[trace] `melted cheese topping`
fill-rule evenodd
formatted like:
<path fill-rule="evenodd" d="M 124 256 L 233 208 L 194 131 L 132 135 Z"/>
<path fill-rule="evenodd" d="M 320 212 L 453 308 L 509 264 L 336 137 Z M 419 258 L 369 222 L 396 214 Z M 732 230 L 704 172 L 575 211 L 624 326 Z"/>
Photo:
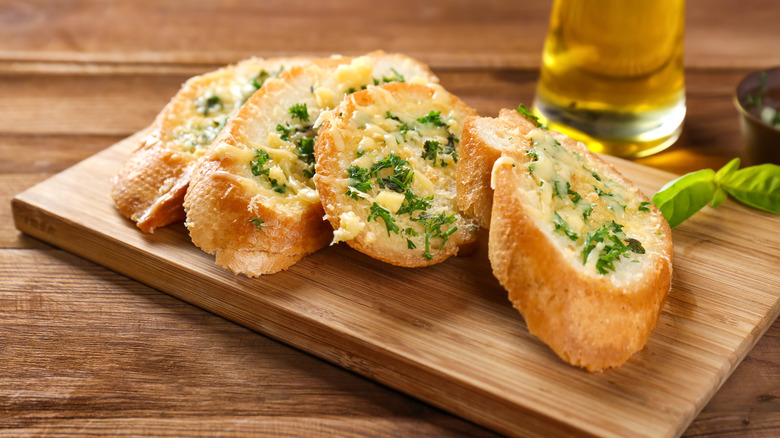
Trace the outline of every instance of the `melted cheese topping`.
<path fill-rule="evenodd" d="M 533 146 L 524 152 L 528 160 L 521 165 L 533 181 L 533 189 L 523 191 L 526 197 L 536 208 L 530 211 L 540 223 L 546 224 L 569 257 L 586 266 L 588 271 L 620 278 L 628 278 L 641 268 L 646 255 L 643 245 L 651 248 L 656 244 L 658 237 L 654 232 L 654 219 L 638 197 L 620 184 L 593 170 L 595 166 L 575 151 L 570 151 L 564 147 L 547 131 L 536 129 L 527 135 Z M 494 180 L 496 167 L 509 164 L 513 160 L 502 157 L 494 164 Z"/>
<path fill-rule="evenodd" d="M 330 110 L 342 100 L 345 95 L 397 76 L 415 78 L 419 76 L 428 76 L 427 72 L 415 65 L 394 66 L 390 64 L 380 66 L 376 57 L 366 56 L 354 59 L 333 69 L 324 68 L 314 64 L 308 66 L 304 74 L 290 80 L 279 94 L 279 99 L 292 104 L 288 109 L 278 103 L 270 112 L 270 119 L 263 128 L 264 132 L 253 134 L 249 142 L 257 154 L 246 161 L 247 167 L 259 185 L 274 193 L 278 200 L 307 204 L 320 202 L 312 178 L 315 172 L 313 149 L 318 130 L 324 121 L 334 119 Z M 390 206 L 396 205 L 398 200 L 387 197 L 384 201 Z M 371 148 L 372 144 L 366 143 L 365 148 Z M 376 140 L 383 141 L 380 135 Z"/>
<path fill-rule="evenodd" d="M 339 126 L 342 135 L 334 135 L 334 142 L 351 145 L 345 149 L 347 156 L 342 158 L 342 164 L 347 171 L 344 180 L 347 194 L 362 206 L 365 215 L 362 219 L 369 224 L 375 220 L 387 235 L 394 233 L 405 240 L 408 248 L 424 250 L 423 256 L 427 258 L 447 240 L 436 233 L 454 232 L 463 221 L 456 207 L 455 186 L 458 144 L 464 116 L 451 107 L 449 97 L 442 93 L 435 93 L 431 100 L 420 101 L 398 96 L 383 88 L 372 88 L 370 99 L 360 99 L 371 102 L 360 107 L 355 101 L 356 109 L 352 114 L 345 115 Z M 449 216 L 450 222 L 442 223 L 433 231 L 424 223 Z M 340 234 L 339 240 L 346 240 L 357 235 Z M 367 232 L 366 239 L 372 238 Z"/>
<path fill-rule="evenodd" d="M 248 59 L 234 66 L 228 67 L 192 79 L 187 83 L 189 99 L 176 107 L 169 120 L 173 127 L 169 135 L 169 143 L 175 150 L 193 154 L 197 157 L 202 156 L 229 119 L 266 79 L 275 77 L 283 70 L 283 66 L 277 70 L 268 71 L 265 62 L 255 59 Z"/>
<path fill-rule="evenodd" d="M 342 213 L 339 217 L 339 226 L 334 231 L 333 239 L 331 243 L 332 245 L 342 241 L 350 240 L 354 238 L 365 228 L 366 224 L 352 211 Z"/>

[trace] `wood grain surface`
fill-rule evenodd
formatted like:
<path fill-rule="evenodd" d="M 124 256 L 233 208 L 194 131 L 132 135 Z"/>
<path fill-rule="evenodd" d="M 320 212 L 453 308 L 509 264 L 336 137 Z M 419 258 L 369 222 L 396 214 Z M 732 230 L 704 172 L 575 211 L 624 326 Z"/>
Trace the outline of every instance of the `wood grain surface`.
<path fill-rule="evenodd" d="M 181 224 L 146 236 L 116 212 L 110 196 L 110 180 L 143 133 L 139 133 L 14 197 L 14 221 L 20 230 L 224 317 L 502 433 L 515 436 L 542 436 L 580 434 L 604 436 L 678 436 L 688 425 L 780 313 L 780 290 L 774 287 L 776 266 L 761 261 L 780 260 L 780 237 L 771 232 L 780 228 L 780 218 L 727 202 L 717 213 L 704 211 L 675 230 L 675 271 L 672 292 L 647 347 L 619 369 L 594 375 L 564 364 L 531 334 L 509 304 L 505 292 L 492 275 L 485 247 L 474 256 L 457 258 L 428 268 L 402 269 L 373 260 L 342 245 L 322 250 L 279 274 L 252 279 L 234 275 L 215 266 L 211 257 L 194 247 Z M 621 160 L 609 160 L 649 194 L 673 177 L 668 173 Z M 752 243 L 763 239 L 760 248 Z"/>
<path fill-rule="evenodd" d="M 360 53 L 370 50 L 402 51 L 432 64 L 444 85 L 486 115 L 533 99 L 550 2 L 512 1 L 476 2 L 415 2 L 407 0 L 368 7 L 354 0 L 314 6 L 300 1 L 233 2 L 199 1 L 0 0 L 0 315 L 0 436 L 109 435 L 209 436 L 266 435 L 305 436 L 494 436 L 490 431 L 222 319 L 116 273 L 16 231 L 11 218 L 10 199 L 17 194 L 147 126 L 185 78 L 246 56 Z M 683 136 L 672 149 L 637 162 L 676 173 L 718 166 L 744 153 L 731 97 L 736 84 L 748 71 L 780 64 L 776 18 L 780 10 L 775 0 L 687 0 L 686 65 L 688 112 Z M 780 432 L 780 322 L 775 322 L 683 434 L 688 437 L 777 436 Z"/>

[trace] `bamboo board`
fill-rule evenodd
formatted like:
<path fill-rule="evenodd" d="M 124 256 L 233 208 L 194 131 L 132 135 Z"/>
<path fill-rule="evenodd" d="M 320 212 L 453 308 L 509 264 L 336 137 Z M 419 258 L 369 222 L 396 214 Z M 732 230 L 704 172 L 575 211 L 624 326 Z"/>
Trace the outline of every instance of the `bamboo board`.
<path fill-rule="evenodd" d="M 729 200 L 716 210 L 706 209 L 674 231 L 674 276 L 671 294 L 647 346 L 620 369 L 594 374 L 564 364 L 545 345 L 529 334 L 520 315 L 510 306 L 505 292 L 491 274 L 485 243 L 475 255 L 453 259 L 432 267 L 413 269 L 397 268 L 369 258 L 342 244 L 322 250 L 281 273 L 257 279 L 236 276 L 215 266 L 211 257 L 193 246 L 182 224 L 145 235 L 117 213 L 109 196 L 110 178 L 115 174 L 140 134 L 135 135 L 14 197 L 13 212 L 16 226 L 22 231 L 193 304 L 502 433 L 520 436 L 588 435 L 611 436 L 675 436 L 681 434 L 780 313 L 780 218 L 739 206 Z M 647 193 L 652 193 L 673 175 L 613 158 L 608 159 Z"/>

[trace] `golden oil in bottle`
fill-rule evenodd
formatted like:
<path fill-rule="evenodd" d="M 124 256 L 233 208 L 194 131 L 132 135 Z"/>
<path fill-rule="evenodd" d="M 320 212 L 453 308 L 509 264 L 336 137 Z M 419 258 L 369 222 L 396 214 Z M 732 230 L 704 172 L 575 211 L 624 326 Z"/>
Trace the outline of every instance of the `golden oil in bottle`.
<path fill-rule="evenodd" d="M 554 0 L 550 25 L 543 54 L 543 63 L 534 106 L 535 111 L 549 126 L 587 144 L 593 151 L 626 157 L 641 157 L 663 150 L 672 144 L 679 136 L 685 114 L 684 70 L 683 65 L 684 0 Z"/>

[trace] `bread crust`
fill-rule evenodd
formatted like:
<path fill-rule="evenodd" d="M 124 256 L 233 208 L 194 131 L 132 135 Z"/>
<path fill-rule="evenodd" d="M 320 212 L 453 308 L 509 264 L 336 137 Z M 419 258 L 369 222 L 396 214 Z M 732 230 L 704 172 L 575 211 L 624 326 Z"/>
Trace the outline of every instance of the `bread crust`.
<path fill-rule="evenodd" d="M 207 144 L 195 146 L 190 150 L 183 148 L 177 136 L 188 134 L 194 135 L 186 124 L 193 114 L 196 101 L 211 88 L 231 84 L 238 85 L 252 80 L 251 75 L 264 70 L 274 72 L 285 66 L 297 65 L 309 61 L 303 58 L 278 58 L 266 60 L 251 58 L 205 74 L 190 78 L 158 115 L 150 128 L 149 134 L 143 137 L 113 180 L 111 195 L 120 213 L 135 222 L 142 231 L 153 233 L 154 229 L 185 219 L 185 214 L 182 204 L 196 162 L 202 155 Z M 233 104 L 240 105 L 240 101 Z"/>
<path fill-rule="evenodd" d="M 357 155 L 357 150 L 366 133 L 353 129 L 351 120 L 364 108 L 372 108 L 384 119 L 390 114 L 399 119 L 410 121 L 434 111 L 439 111 L 457 119 L 455 135 L 459 137 L 463 120 L 476 112 L 455 96 L 436 86 L 402 83 L 391 83 L 354 93 L 332 112 L 334 118 L 323 125 L 315 149 L 317 160 L 317 173 L 315 181 L 328 219 L 335 230 L 343 229 L 342 214 L 354 214 L 360 223 L 360 231 L 341 239 L 355 249 L 377 259 L 397 266 L 412 267 L 426 266 L 441 262 L 458 253 L 473 251 L 478 236 L 473 220 L 457 210 L 454 174 L 450 178 L 442 169 L 419 157 L 422 145 L 405 142 L 399 146 L 400 154 L 404 156 L 415 175 L 421 175 L 438 185 L 429 211 L 442 211 L 454 213 L 457 220 L 451 225 L 458 229 L 447 238 L 443 246 L 439 248 L 439 240 L 430 243 L 435 248 L 427 252 L 419 236 L 404 235 L 403 230 L 420 226 L 408 219 L 404 223 L 401 215 L 389 210 L 401 228 L 398 233 L 390 232 L 383 219 L 369 220 L 371 203 L 365 198 L 357 195 L 355 200 L 347 194 L 349 182 L 347 168 Z M 377 154 L 374 160 L 388 157 L 386 145 L 369 152 Z M 406 113 L 403 108 L 409 102 L 414 113 Z M 370 196 L 377 196 L 382 192 L 375 187 Z M 413 247 L 406 241 L 414 239 L 417 243 Z M 406 193 L 413 193 L 412 189 L 406 189 Z M 457 165 L 454 160 L 450 165 Z"/>
<path fill-rule="evenodd" d="M 658 237 L 646 242 L 640 270 L 629 277 L 620 279 L 612 275 L 603 275 L 588 269 L 580 259 L 568 256 L 548 224 L 541 220 L 527 194 L 537 189 L 524 164 L 531 159 L 516 142 L 514 147 L 502 147 L 500 155 L 507 162 L 496 164 L 493 170 L 493 190 L 489 238 L 489 256 L 495 277 L 507 289 L 511 303 L 524 317 L 530 332 L 547 344 L 560 357 L 571 364 L 595 371 L 622 366 L 635 352 L 642 349 L 657 321 L 671 285 L 673 248 L 669 226 L 655 207 L 647 203 L 650 212 L 640 219 L 650 235 Z M 648 198 L 611 166 L 579 143 L 555 133 L 562 145 L 586 158 L 588 166 L 598 171 L 601 176 L 622 185 L 639 202 L 649 202 Z M 492 138 L 473 128 L 504 130 L 511 125 L 524 125 L 528 121 L 521 116 L 502 112 L 500 119 L 485 119 L 466 125 L 473 135 L 470 139 L 474 148 L 495 151 L 497 145 L 489 143 Z M 491 154 L 483 154 L 491 159 L 490 166 L 496 161 Z"/>
<path fill-rule="evenodd" d="M 216 263 L 234 273 L 255 276 L 274 273 L 287 268 L 305 256 L 325 246 L 332 238 L 332 228 L 323 218 L 324 212 L 311 178 L 302 176 L 305 166 L 297 157 L 284 162 L 277 160 L 276 156 L 291 156 L 296 145 L 281 139 L 280 133 L 291 126 L 290 109 L 303 101 L 310 114 L 309 124 L 314 122 L 322 108 L 320 99 L 340 98 L 336 93 L 345 93 L 339 87 L 359 76 L 379 72 L 377 65 L 386 64 L 410 75 L 422 75 L 432 81 L 437 80 L 425 66 L 403 56 L 376 52 L 360 58 L 333 57 L 315 60 L 305 66 L 296 66 L 283 73 L 278 79 L 269 80 L 231 119 L 202 159 L 194 173 L 184 204 L 187 216 L 185 224 L 194 243 L 203 250 L 216 256 Z M 270 152 L 269 164 L 284 170 L 285 188 L 276 192 L 269 173 L 262 175 L 252 172 L 251 163 L 261 151 Z M 316 138 L 315 127 L 307 126 L 308 133 Z"/>

